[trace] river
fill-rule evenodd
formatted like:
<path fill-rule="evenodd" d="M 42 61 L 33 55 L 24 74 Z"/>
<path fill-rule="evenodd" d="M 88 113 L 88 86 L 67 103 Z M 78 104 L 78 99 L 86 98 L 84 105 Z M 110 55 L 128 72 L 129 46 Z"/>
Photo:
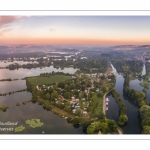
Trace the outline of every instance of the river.
<path fill-rule="evenodd" d="M 113 71 L 116 75 L 116 79 L 115 88 L 118 93 L 119 93 L 121 98 L 125 104 L 127 108 L 127 110 L 128 122 L 126 123 L 122 126 L 120 126 L 126 135 L 127 134 L 139 134 L 141 133 L 141 129 L 139 116 L 137 103 L 136 102 L 132 100 L 123 93 L 123 91 L 124 77 L 121 75 L 119 75 L 113 65 L 112 66 Z M 108 105 L 108 111 L 106 112 L 106 116 L 107 118 L 115 120 L 118 125 L 119 109 L 119 107 L 116 101 L 112 95 L 110 94 L 108 94 L 107 97 L 110 101 Z M 135 80 L 130 81 L 130 88 L 133 88 L 137 90 L 141 91 L 144 89 L 138 84 L 143 81 L 141 81 L 137 79 Z M 145 73 L 145 65 L 143 65 L 143 69 L 142 74 L 143 76 Z"/>
<path fill-rule="evenodd" d="M 84 134 L 82 127 L 75 127 L 70 123 L 68 123 L 66 119 L 58 116 L 52 112 L 50 111 L 45 110 L 42 106 L 37 103 L 33 103 L 31 102 L 27 103 L 23 106 L 22 101 L 27 101 L 31 99 L 32 95 L 30 92 L 26 92 L 21 92 L 9 95 L 4 96 L 0 96 L 0 107 L 3 103 L 4 104 L 9 107 L 6 112 L 0 111 L 0 122 L 4 123 L 9 121 L 12 122 L 18 122 L 17 126 L 21 125 L 25 126 L 25 130 L 21 132 L 4 131 L 0 131 L 0 134 L 40 134 L 43 132 L 46 134 Z M 41 69 L 40 68 L 32 69 L 20 69 L 16 70 L 0 69 L 0 79 L 12 78 L 22 78 L 30 76 L 35 76 L 41 74 L 39 73 L 56 71 L 58 72 L 73 73 L 77 70 L 73 68 L 64 68 L 63 70 L 54 68 L 51 65 L 50 67 L 46 67 Z M 5 93 L 23 89 L 26 88 L 26 84 L 25 80 L 17 80 L 15 81 L 10 81 L 0 82 L 0 93 Z M 41 120 L 44 124 L 44 125 L 40 127 L 34 128 L 29 127 L 25 122 L 28 119 L 34 119 L 32 118 L 37 118 Z M 0 128 L 15 128 L 16 126 L 10 125 L 11 126 L 6 126 L 0 125 Z M 20 102 L 20 106 L 16 106 L 16 102 L 17 103 Z"/>

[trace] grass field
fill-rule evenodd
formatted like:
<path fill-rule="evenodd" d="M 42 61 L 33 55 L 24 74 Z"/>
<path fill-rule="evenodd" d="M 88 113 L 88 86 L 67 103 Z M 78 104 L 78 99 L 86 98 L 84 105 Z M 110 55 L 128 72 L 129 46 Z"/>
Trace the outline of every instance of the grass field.
<path fill-rule="evenodd" d="M 50 84 L 59 82 L 73 78 L 71 76 L 59 75 L 54 75 L 56 76 L 44 77 L 32 77 L 28 78 L 28 81 L 33 85 L 38 86 L 36 85 Z"/>

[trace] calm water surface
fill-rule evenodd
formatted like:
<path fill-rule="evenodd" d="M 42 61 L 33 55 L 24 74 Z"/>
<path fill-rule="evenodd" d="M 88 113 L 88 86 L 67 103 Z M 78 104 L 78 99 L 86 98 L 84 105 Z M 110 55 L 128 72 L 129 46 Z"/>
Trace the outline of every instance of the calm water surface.
<path fill-rule="evenodd" d="M 41 69 L 39 68 L 33 69 L 35 68 L 33 68 L 29 70 L 30 69 L 23 69 L 21 68 L 17 70 L 1 69 L 0 70 L 0 79 L 12 78 L 12 79 L 16 78 L 20 79 L 21 78 L 27 77 L 40 75 L 40 73 L 50 72 L 55 71 L 53 72 L 58 72 L 71 73 L 71 74 L 75 73 L 77 69 L 71 68 L 73 67 L 68 68 L 64 68 L 63 71 L 60 67 L 59 69 L 55 68 L 53 66 L 42 68 Z"/>
<path fill-rule="evenodd" d="M 123 93 L 123 89 L 124 79 L 122 75 L 118 75 L 118 73 L 116 76 L 116 82 L 115 87 L 117 91 L 120 95 L 121 98 L 124 102 L 127 108 L 127 110 L 128 122 L 122 126 L 121 127 L 123 130 L 125 134 L 139 134 L 141 133 L 141 129 L 139 115 L 137 104 L 136 102 L 132 100 Z M 106 117 L 110 119 L 114 119 L 118 124 L 118 119 L 119 113 L 118 109 L 119 107 L 115 100 L 111 95 L 107 95 L 107 99 L 108 97 L 110 100 L 108 108 L 108 111 L 106 113 Z M 137 79 L 130 82 L 130 88 L 132 88 L 141 91 L 143 90 L 143 86 L 142 88 L 139 84 L 139 83 L 142 82 Z M 145 74 L 145 66 L 143 66 L 142 76 L 143 75 Z M 112 68 L 113 70 L 116 74 L 117 72 L 113 65 Z M 148 93 L 150 93 L 149 91 Z"/>
<path fill-rule="evenodd" d="M 27 92 L 22 92 L 20 93 L 16 93 L 11 95 L 3 96 L 0 97 L 0 105 L 4 104 L 8 106 L 9 107 L 6 112 L 4 112 L 0 111 L 0 122 L 8 122 L 6 121 L 15 122 L 19 121 L 18 122 L 17 126 L 23 125 L 26 127 L 24 131 L 20 132 L 17 132 L 18 135 L 18 133 L 22 134 L 24 133 L 27 134 L 41 134 L 44 130 L 45 134 L 84 134 L 82 127 L 76 128 L 71 124 L 66 121 L 65 119 L 54 114 L 53 112 L 45 110 L 42 106 L 36 103 L 35 104 L 31 102 L 27 103 L 24 106 L 22 103 L 23 100 L 30 100 L 31 98 L 31 93 Z M 25 122 L 25 120 L 29 119 L 33 119 L 31 118 L 39 118 L 44 124 L 44 125 L 40 127 L 34 128 L 29 127 Z M 12 131 L 6 132 L 2 132 L 1 130 L 0 134 L 4 134 L 8 133 L 11 134 L 15 134 L 15 132 L 10 132 Z M 7 128 L 10 127 L 14 128 L 17 127 L 12 125 L 10 126 L 0 126 L 1 128 L 3 127 Z M 20 106 L 16 106 L 16 103 L 19 102 L 22 104 Z"/>

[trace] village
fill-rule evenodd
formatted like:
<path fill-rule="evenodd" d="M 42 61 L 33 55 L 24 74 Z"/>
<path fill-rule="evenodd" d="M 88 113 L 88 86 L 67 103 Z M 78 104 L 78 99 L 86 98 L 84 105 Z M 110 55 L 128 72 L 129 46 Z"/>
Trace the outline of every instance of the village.
<path fill-rule="evenodd" d="M 103 95 L 103 93 L 107 92 L 108 88 L 110 88 L 110 84 L 107 83 L 112 83 L 111 78 L 113 74 L 110 72 L 107 74 L 102 73 L 88 74 L 80 74 L 72 76 L 72 78 L 68 80 L 56 83 L 49 85 L 45 84 L 36 86 L 37 92 L 42 98 L 50 101 L 53 105 L 73 114 L 77 116 L 84 116 L 89 115 L 93 107 L 94 103 L 94 94 L 98 95 L 99 97 Z M 104 104 L 108 105 L 108 101 Z M 107 106 L 105 110 L 109 110 Z"/>

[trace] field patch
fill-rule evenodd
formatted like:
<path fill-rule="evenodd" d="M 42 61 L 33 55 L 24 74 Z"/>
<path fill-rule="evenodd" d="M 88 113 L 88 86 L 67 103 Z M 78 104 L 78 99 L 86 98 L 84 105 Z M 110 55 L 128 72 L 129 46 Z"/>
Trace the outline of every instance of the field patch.
<path fill-rule="evenodd" d="M 28 78 L 28 80 L 31 84 L 36 86 L 39 85 L 47 84 L 51 84 L 59 82 L 73 78 L 71 76 L 61 75 L 54 75 L 56 76 L 44 77 L 36 76 L 38 77 L 32 77 Z"/>

